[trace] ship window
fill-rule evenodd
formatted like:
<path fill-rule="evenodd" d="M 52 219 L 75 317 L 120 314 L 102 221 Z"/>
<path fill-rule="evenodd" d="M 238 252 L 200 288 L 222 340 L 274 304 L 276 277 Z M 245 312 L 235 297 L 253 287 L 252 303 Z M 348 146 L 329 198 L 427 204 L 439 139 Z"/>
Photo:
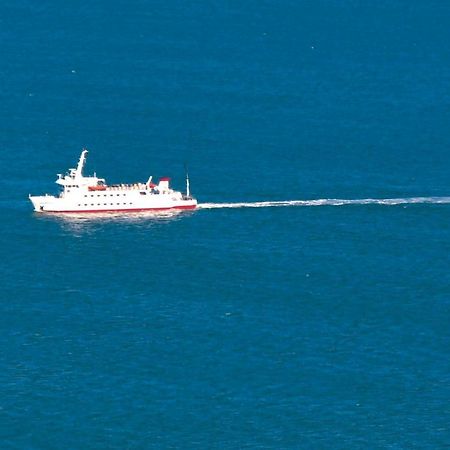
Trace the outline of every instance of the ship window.
<path fill-rule="evenodd" d="M 87 197 L 87 195 L 84 195 L 84 197 Z"/>
<path fill-rule="evenodd" d="M 113 194 L 110 194 L 110 196 L 113 196 Z"/>
<path fill-rule="evenodd" d="M 89 206 L 86 204 L 84 204 L 84 206 Z"/>
<path fill-rule="evenodd" d="M 81 204 L 78 204 L 78 206 L 81 206 Z"/>
<path fill-rule="evenodd" d="M 117 194 L 117 196 L 120 196 L 120 194 Z"/>
<path fill-rule="evenodd" d="M 140 192 L 141 195 L 146 195 L 146 192 Z"/>

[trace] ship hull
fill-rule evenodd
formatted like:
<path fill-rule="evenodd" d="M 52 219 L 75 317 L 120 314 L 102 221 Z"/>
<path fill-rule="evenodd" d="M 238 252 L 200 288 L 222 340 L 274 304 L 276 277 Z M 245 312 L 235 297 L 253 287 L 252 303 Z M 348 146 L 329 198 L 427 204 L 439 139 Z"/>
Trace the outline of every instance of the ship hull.
<path fill-rule="evenodd" d="M 34 207 L 35 212 L 40 213 L 74 214 L 111 213 L 128 213 L 177 210 L 194 210 L 197 206 L 197 201 L 194 199 L 181 199 L 171 200 L 162 196 L 152 196 L 153 198 L 146 200 L 135 199 L 131 202 L 126 201 L 116 205 L 96 204 L 99 200 L 90 200 L 95 204 L 83 204 L 84 200 L 78 199 L 71 201 L 57 197 L 51 196 L 30 196 L 30 200 Z"/>
<path fill-rule="evenodd" d="M 83 209 L 75 210 L 35 210 L 35 212 L 47 214 L 80 214 L 111 213 L 129 213 L 152 212 L 160 212 L 174 210 L 193 210 L 197 208 L 197 205 L 181 205 L 179 206 L 162 207 L 152 208 L 145 208 L 123 209 L 107 209 L 81 210 Z"/>

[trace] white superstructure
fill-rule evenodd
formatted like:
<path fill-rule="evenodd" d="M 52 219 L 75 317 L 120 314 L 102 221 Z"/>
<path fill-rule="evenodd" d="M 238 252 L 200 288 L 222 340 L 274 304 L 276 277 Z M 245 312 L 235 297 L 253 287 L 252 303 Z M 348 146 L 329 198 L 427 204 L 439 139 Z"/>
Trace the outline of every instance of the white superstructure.
<path fill-rule="evenodd" d="M 83 171 L 88 151 L 83 149 L 76 169 L 70 169 L 66 175 L 59 174 L 56 182 L 63 188 L 58 196 L 47 195 L 41 196 L 29 196 L 36 212 L 69 213 L 80 213 L 121 212 L 137 212 L 151 210 L 186 209 L 196 209 L 197 202 L 189 193 L 189 178 L 186 179 L 186 195 L 169 187 L 170 178 L 160 178 L 158 184 L 153 183 L 151 176 L 146 183 L 120 184 L 107 185 L 105 179 L 95 176 L 84 176 Z"/>

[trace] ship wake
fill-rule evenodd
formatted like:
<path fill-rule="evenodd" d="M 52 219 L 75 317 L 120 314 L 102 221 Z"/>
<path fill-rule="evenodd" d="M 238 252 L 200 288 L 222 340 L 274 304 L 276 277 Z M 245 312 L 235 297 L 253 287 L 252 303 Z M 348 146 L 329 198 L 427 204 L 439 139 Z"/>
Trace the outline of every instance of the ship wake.
<path fill-rule="evenodd" d="M 379 205 L 392 206 L 399 205 L 422 204 L 446 204 L 450 203 L 450 197 L 412 197 L 408 198 L 389 198 L 379 199 L 375 198 L 357 199 L 325 199 L 303 200 L 271 201 L 247 202 L 219 203 L 202 203 L 197 206 L 198 209 L 210 209 L 233 208 L 258 208 L 281 207 L 299 207 L 322 206 L 335 206 L 358 205 Z"/>

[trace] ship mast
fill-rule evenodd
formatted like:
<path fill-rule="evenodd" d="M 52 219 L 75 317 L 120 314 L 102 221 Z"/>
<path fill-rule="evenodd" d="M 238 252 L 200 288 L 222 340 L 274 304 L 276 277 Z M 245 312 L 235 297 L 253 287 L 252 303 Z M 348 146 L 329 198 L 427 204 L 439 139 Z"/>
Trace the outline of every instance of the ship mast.
<path fill-rule="evenodd" d="M 185 165 L 186 177 L 186 196 L 189 197 L 190 197 L 190 183 L 188 170 L 187 165 Z"/>
<path fill-rule="evenodd" d="M 80 158 L 78 163 L 77 168 L 75 172 L 75 177 L 82 177 L 82 173 L 86 160 L 86 155 L 88 152 L 88 150 L 87 149 L 83 149 L 82 154 L 81 152 Z"/>

